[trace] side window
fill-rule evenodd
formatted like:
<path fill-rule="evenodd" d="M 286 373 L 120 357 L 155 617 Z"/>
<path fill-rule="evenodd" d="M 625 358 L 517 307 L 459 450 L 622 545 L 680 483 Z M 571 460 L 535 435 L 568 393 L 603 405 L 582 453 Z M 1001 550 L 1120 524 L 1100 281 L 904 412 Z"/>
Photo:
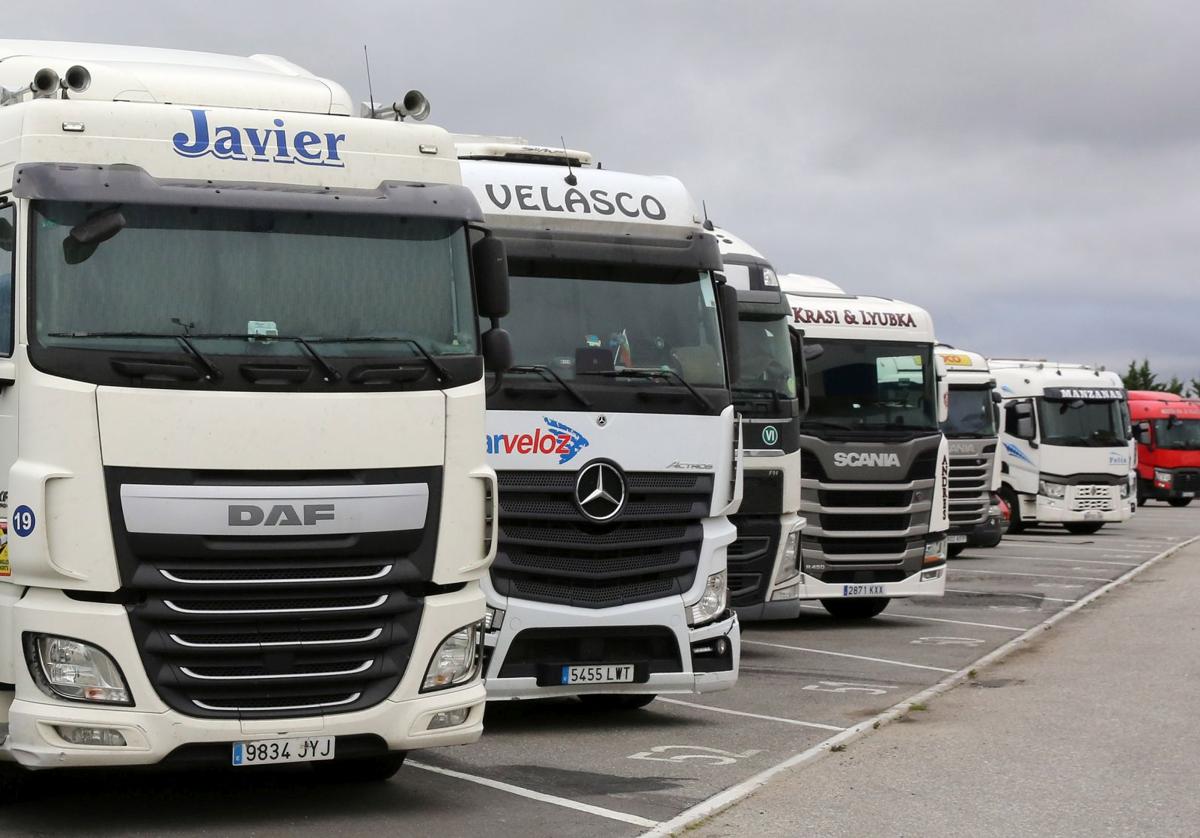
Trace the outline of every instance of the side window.
<path fill-rule="evenodd" d="M 14 203 L 5 203 L 0 197 L 0 355 L 7 356 L 12 355 L 13 345 L 13 278 L 15 271 L 16 219 Z"/>

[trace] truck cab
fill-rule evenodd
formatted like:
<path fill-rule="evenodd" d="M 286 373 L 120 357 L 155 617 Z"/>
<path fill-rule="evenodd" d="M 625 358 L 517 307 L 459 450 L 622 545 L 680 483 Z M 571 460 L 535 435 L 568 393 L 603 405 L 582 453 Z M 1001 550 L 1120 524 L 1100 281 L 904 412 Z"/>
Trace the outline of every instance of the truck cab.
<path fill-rule="evenodd" d="M 601 706 L 638 707 L 662 693 L 689 694 L 729 688 L 736 681 L 739 653 L 738 618 L 728 606 L 727 550 L 737 533 L 730 519 L 742 498 L 742 442 L 729 382 L 736 367 L 737 301 L 732 287 L 718 282 L 721 263 L 716 240 L 703 229 L 694 202 L 679 180 L 601 169 L 585 151 L 537 146 L 522 139 L 460 135 L 456 139 L 464 180 L 478 198 L 491 227 L 507 248 L 512 297 L 504 326 L 511 332 L 515 364 L 492 383 L 488 398 L 486 451 L 498 475 L 498 555 L 484 584 L 489 606 L 485 644 L 487 685 L 491 701 L 572 695 Z"/>
<path fill-rule="evenodd" d="M 795 619 L 800 613 L 799 536 L 805 520 L 798 514 L 801 500 L 799 432 L 804 400 L 802 333 L 789 327 L 791 311 L 771 264 L 751 245 L 724 229 L 714 227 L 728 283 L 737 291 L 738 302 L 740 371 L 732 386 L 735 405 L 742 418 L 745 471 L 743 501 L 733 520 L 739 535 L 728 551 L 731 602 L 742 620 L 765 619 Z"/>
<path fill-rule="evenodd" d="M 801 534 L 802 597 L 819 599 L 832 616 L 852 619 L 869 618 L 883 611 L 892 597 L 943 596 L 945 584 L 946 538 L 950 513 L 950 469 L 947 444 L 939 424 L 946 419 L 947 392 L 943 364 L 934 351 L 936 342 L 932 319 L 926 310 L 898 300 L 850 294 L 825 279 L 789 273 L 779 278 L 792 310 L 792 326 L 804 332 L 804 356 L 807 367 L 809 406 L 800 426 L 802 502 L 799 512 L 808 520 Z"/>
<path fill-rule="evenodd" d="M 1001 469 L 1001 493 L 1012 510 L 1011 530 L 1017 532 L 1029 525 L 1044 523 L 1062 524 L 1071 533 L 1088 534 L 1098 531 L 1107 523 L 1119 523 L 1131 517 L 1130 491 L 1131 453 L 1125 391 L 1117 374 L 1082 365 L 1035 360 L 989 359 L 989 364 L 1002 398 Z"/>
<path fill-rule="evenodd" d="M 1134 437 L 1137 441 L 1136 494 L 1138 506 L 1149 500 L 1160 500 L 1177 507 L 1188 506 L 1200 491 L 1200 402 L 1170 393 L 1158 391 L 1129 391 L 1128 399 Z"/>

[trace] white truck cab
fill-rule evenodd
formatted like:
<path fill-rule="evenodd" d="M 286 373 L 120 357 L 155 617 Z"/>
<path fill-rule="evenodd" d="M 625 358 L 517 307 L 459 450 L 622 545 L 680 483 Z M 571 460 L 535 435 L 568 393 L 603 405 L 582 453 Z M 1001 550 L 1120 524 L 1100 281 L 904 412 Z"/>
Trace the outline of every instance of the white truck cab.
<path fill-rule="evenodd" d="M 1095 533 L 1106 524 L 1127 521 L 1132 514 L 1130 479 L 1132 461 L 1126 392 L 1117 374 L 1083 365 L 1034 360 L 989 359 L 989 364 L 1003 400 L 1003 423 L 1001 439 L 1001 492 L 1012 509 L 1012 531 L 1040 523 L 1059 523 L 1075 534 Z"/>
<path fill-rule="evenodd" d="M 436 127 L 357 118 L 345 89 L 275 56 L 240 57 L 94 44 L 0 41 L 0 499 L 7 540 L 0 564 L 0 768 L 5 791 L 24 769 L 207 761 L 239 767 L 308 760 L 343 777 L 380 778 L 395 772 L 408 749 L 472 742 L 481 734 L 485 693 L 478 666 L 485 602 L 479 583 L 492 557 L 489 496 L 495 479 L 482 451 L 485 397 L 475 293 L 495 297 L 505 281 L 492 244 L 474 266 L 467 227 L 483 221 L 477 201 L 462 184 L 450 135 Z"/>
<path fill-rule="evenodd" d="M 926 310 L 898 300 L 849 294 L 825 279 L 788 273 L 779 278 L 792 310 L 792 327 L 803 330 L 810 406 L 801 423 L 802 513 L 808 521 L 801 535 L 802 597 L 818 599 L 836 617 L 863 618 L 880 614 L 892 597 L 943 596 L 945 584 L 946 538 L 950 513 L 948 446 L 938 423 L 946 419 L 947 396 L 944 366 L 934 350 L 936 342 L 932 319 Z"/>
<path fill-rule="evenodd" d="M 499 480 L 498 555 L 484 584 L 489 606 L 485 646 L 489 700 L 576 695 L 595 705 L 642 706 L 661 693 L 688 694 L 730 688 L 736 679 L 740 651 L 738 620 L 728 607 L 727 550 L 737 534 L 728 516 L 736 511 L 742 495 L 741 440 L 729 386 L 737 327 L 734 289 L 716 283 L 721 263 L 716 241 L 703 230 L 692 198 L 678 180 L 600 169 L 586 152 L 536 146 L 517 138 L 456 136 L 464 181 L 477 196 L 490 226 L 507 247 L 512 298 L 504 326 L 511 332 L 515 363 L 489 390 L 485 447 Z"/>

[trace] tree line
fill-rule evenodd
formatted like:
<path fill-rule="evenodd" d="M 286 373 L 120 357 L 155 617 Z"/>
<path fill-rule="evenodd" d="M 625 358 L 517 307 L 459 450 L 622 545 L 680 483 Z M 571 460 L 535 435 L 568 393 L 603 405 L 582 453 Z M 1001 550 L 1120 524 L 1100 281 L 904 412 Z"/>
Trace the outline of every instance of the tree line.
<path fill-rule="evenodd" d="M 1161 382 L 1158 375 L 1151 370 L 1149 359 L 1143 359 L 1139 364 L 1136 359 L 1130 361 L 1127 371 L 1121 376 L 1127 390 L 1151 390 L 1171 393 L 1192 398 L 1200 398 L 1200 377 L 1193 378 L 1185 382 L 1173 374 L 1168 382 Z"/>

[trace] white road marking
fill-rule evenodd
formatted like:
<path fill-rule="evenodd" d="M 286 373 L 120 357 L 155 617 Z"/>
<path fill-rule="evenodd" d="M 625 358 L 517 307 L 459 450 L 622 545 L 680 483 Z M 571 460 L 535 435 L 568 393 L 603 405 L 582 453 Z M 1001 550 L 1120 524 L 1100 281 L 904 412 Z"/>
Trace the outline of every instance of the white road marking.
<path fill-rule="evenodd" d="M 1074 564 L 1082 564 L 1080 563 L 1130 567 L 1137 567 L 1142 562 L 1130 562 L 1099 560 L 1089 560 L 1064 557 L 1046 557 L 1024 556 L 998 555 L 996 556 L 987 558 L 994 558 L 998 560 L 1014 560 L 1031 561 L 1054 562 L 1066 562 Z M 976 554 L 975 559 L 981 558 Z"/>
<path fill-rule="evenodd" d="M 894 665 L 918 669 L 950 673 L 956 670 L 939 667 L 924 665 L 866 656 L 781 644 L 743 639 L 742 645 L 754 645 L 815 654 L 819 654 Z"/>
<path fill-rule="evenodd" d="M 539 792 L 488 778 L 443 768 L 419 762 L 408 760 L 405 765 L 431 772 L 463 780 L 541 802 L 647 828 L 659 827 L 659 822 L 638 816 Z"/>
<path fill-rule="evenodd" d="M 989 575 L 1010 576 L 1063 579 L 1102 582 L 1106 583 L 1113 580 L 1106 578 L 1059 574 L 1050 574 L 1007 571 L 997 571 L 951 567 L 950 570 L 959 573 L 973 573 Z"/>
<path fill-rule="evenodd" d="M 689 702 L 660 696 L 657 701 L 663 703 L 672 704 L 726 714 L 782 723 L 831 731 L 841 731 L 846 729 L 841 727 L 786 718 L 747 712 Z"/>
<path fill-rule="evenodd" d="M 1075 599 L 1066 599 L 1034 594 L 982 591 L 945 588 L 946 592 L 973 594 L 987 596 L 1009 596 L 1024 597 L 1039 600 L 1048 600 L 1067 603 L 1075 602 Z"/>
<path fill-rule="evenodd" d="M 902 614 L 890 611 L 886 613 L 886 618 L 894 618 L 918 620 L 980 627 L 1010 631 L 1023 632 L 1025 628 L 1009 626 L 932 617 Z M 802 608 L 824 611 L 822 606 L 801 605 Z"/>
<path fill-rule="evenodd" d="M 1002 543 L 993 548 L 986 549 L 999 551 L 1007 549 L 1023 549 L 1032 547 L 1038 549 L 1063 549 L 1075 551 L 1084 550 L 1090 550 L 1106 552 L 1116 554 L 1134 554 L 1141 553 L 1153 556 L 1157 551 L 1151 549 L 1118 547 L 1110 545 L 1106 546 L 1086 544 L 1075 545 L 1063 544 L 1055 544 L 1038 541 L 1022 540 L 1008 544 Z"/>

